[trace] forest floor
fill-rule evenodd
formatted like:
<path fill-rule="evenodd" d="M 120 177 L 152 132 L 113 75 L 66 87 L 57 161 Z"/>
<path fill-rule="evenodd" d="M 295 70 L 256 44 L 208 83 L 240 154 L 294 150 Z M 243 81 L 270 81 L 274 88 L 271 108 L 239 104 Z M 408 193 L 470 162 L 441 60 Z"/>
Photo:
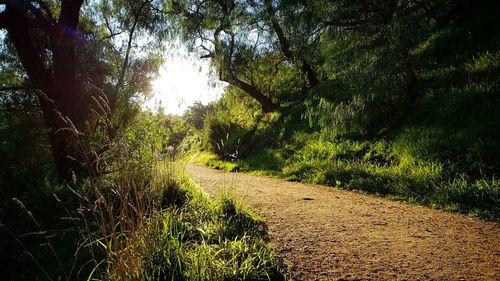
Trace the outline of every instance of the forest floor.
<path fill-rule="evenodd" d="M 496 280 L 500 280 L 500 224 L 495 222 L 486 222 L 463 215 L 436 210 L 416 205 L 334 188 L 286 181 L 278 179 L 219 171 L 195 164 L 187 164 L 187 172 L 212 196 L 218 196 L 223 190 L 233 192 L 262 217 L 266 219 L 271 243 L 276 252 L 290 268 L 294 280 Z"/>

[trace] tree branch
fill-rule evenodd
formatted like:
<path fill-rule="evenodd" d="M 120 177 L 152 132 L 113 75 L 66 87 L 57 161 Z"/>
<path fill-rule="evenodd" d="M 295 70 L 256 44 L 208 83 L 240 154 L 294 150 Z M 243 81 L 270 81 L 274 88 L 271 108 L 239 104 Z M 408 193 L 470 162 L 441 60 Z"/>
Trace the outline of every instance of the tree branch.
<path fill-rule="evenodd" d="M 134 39 L 134 35 L 136 28 L 139 23 L 140 18 L 142 11 L 142 9 L 151 1 L 144 1 L 140 6 L 137 11 L 136 11 L 132 9 L 132 13 L 134 14 L 134 20 L 128 36 L 127 46 L 125 56 L 120 73 L 115 89 L 116 92 L 119 92 L 124 85 L 125 78 L 128 66 L 129 66 L 130 55 L 132 48 L 132 44 Z"/>
<path fill-rule="evenodd" d="M 3 91 L 17 91 L 21 90 L 28 91 L 35 90 L 31 87 L 20 85 L 10 85 L 12 86 L 8 86 L 0 87 L 0 92 Z"/>
<path fill-rule="evenodd" d="M 7 16 L 6 12 L 1 12 L 0 15 L 0 29 L 6 29 L 8 25 L 7 22 Z"/>
<path fill-rule="evenodd" d="M 103 37 L 99 39 L 99 41 L 103 41 L 114 37 L 119 35 L 123 33 L 123 31 L 118 31 L 120 32 L 113 33 Z"/>
<path fill-rule="evenodd" d="M 56 23 L 55 21 L 50 15 L 49 18 L 40 11 L 40 9 L 36 8 L 32 3 L 28 3 L 27 5 L 27 9 L 35 16 L 33 19 L 27 19 L 28 23 L 32 26 L 40 27 L 49 33 L 52 33 Z"/>
<path fill-rule="evenodd" d="M 261 106 L 264 113 L 274 112 L 277 107 L 271 100 L 271 99 L 264 95 L 259 88 L 240 79 L 233 71 L 231 67 L 231 58 L 233 57 L 234 49 L 234 44 L 235 36 L 233 32 L 227 31 L 226 33 L 230 35 L 231 39 L 229 43 L 229 52 L 227 57 L 224 57 L 219 36 L 224 29 L 220 26 L 214 31 L 215 52 L 215 56 L 222 57 L 222 61 L 219 67 L 219 79 L 232 85 L 244 91 L 245 92 L 257 101 L 258 101 Z"/>
<path fill-rule="evenodd" d="M 106 39 L 111 38 L 122 33 L 123 33 L 123 31 L 115 32 L 112 27 L 107 16 L 106 16 L 104 12 L 103 11 L 103 16 L 105 23 L 106 28 L 108 29 L 109 35 L 102 38 L 102 40 Z"/>
<path fill-rule="evenodd" d="M 62 0 L 61 8 L 61 12 L 58 20 L 59 24 L 66 28 L 70 28 L 73 30 L 71 31 L 76 31 L 77 25 L 78 27 L 80 13 L 80 9 L 83 3 L 83 0 Z"/>
<path fill-rule="evenodd" d="M 201 56 L 202 59 L 209 58 L 214 58 L 215 56 L 215 54 L 209 49 L 203 45 L 202 44 L 198 46 L 200 47 L 206 51 L 208 53 L 205 55 Z"/>
<path fill-rule="evenodd" d="M 46 70 L 42 60 L 31 38 L 25 14 L 24 6 L 19 3 L 12 4 L 7 4 L 6 11 L 1 14 L 5 16 L 5 20 L 10 38 L 15 48 L 21 63 L 29 77 L 34 87 L 43 91 L 47 91 L 47 86 L 52 83 L 52 78 Z"/>
<path fill-rule="evenodd" d="M 289 41 L 286 37 L 282 28 L 278 20 L 272 5 L 272 0 L 264 0 L 264 4 L 270 21 L 273 28 L 278 38 L 279 45 L 282 52 L 285 57 L 291 62 L 295 64 L 298 63 L 302 74 L 306 76 L 309 87 L 314 88 L 318 83 L 317 76 L 315 72 L 308 62 L 304 59 L 299 58 L 292 52 Z"/>

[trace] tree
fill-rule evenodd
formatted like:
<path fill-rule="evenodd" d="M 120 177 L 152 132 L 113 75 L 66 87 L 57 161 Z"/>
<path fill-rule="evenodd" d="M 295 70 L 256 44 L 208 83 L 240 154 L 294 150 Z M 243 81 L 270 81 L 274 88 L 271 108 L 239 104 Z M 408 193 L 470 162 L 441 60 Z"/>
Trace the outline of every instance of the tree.
<path fill-rule="evenodd" d="M 252 73 L 252 62 L 265 54 L 267 50 L 266 45 L 268 41 L 263 37 L 267 36 L 258 25 L 262 23 L 254 20 L 255 12 L 250 9 L 251 7 L 240 1 L 212 0 L 208 1 L 194 0 L 172 1 L 172 10 L 177 17 L 184 38 L 190 40 L 192 45 L 196 45 L 206 53 L 202 57 L 211 59 L 216 67 L 220 79 L 240 89 L 256 100 L 261 106 L 263 113 L 274 112 L 278 106 L 273 102 L 268 93 L 264 93 L 260 87 L 251 79 Z"/>
<path fill-rule="evenodd" d="M 203 105 L 201 102 L 197 101 L 187 109 L 183 116 L 187 123 L 192 126 L 198 130 L 203 130 L 204 124 L 204 120 L 207 114 L 215 111 L 215 104 L 211 103 L 207 105 Z"/>
<path fill-rule="evenodd" d="M 79 79 L 77 71 L 76 47 L 83 39 L 77 31 L 81 7 L 84 0 L 63 0 L 61 3 L 59 17 L 55 18 L 47 3 L 40 1 L 22 1 L 6 0 L 1 3 L 5 5 L 5 10 L 0 15 L 0 27 L 6 29 L 20 60 L 30 80 L 30 87 L 37 93 L 40 104 L 42 108 L 54 159 L 58 174 L 62 178 L 71 179 L 71 171 L 77 170 L 75 163 L 71 158 L 78 159 L 77 155 L 70 147 L 74 137 L 84 130 L 85 123 L 90 112 L 90 100 L 84 93 L 83 80 Z M 74 130 L 67 130 L 68 126 Z"/>
<path fill-rule="evenodd" d="M 129 101 L 138 93 L 147 91 L 147 84 L 157 70 L 160 61 L 151 52 L 133 57 L 134 42 L 140 29 L 154 30 L 152 23 L 160 13 L 154 13 L 153 0 L 135 1 L 95 1 L 87 10 L 93 7 L 112 7 L 110 14 L 104 13 L 101 19 L 96 13 L 83 14 L 83 0 L 63 0 L 59 1 L 41 0 L 0 0 L 5 9 L 0 14 L 0 29 L 7 30 L 7 38 L 12 44 L 19 60 L 29 78 L 22 88 L 27 88 L 36 94 L 43 113 L 46 128 L 58 176 L 62 179 L 71 180 L 73 173 L 81 174 L 90 167 L 83 168 L 82 164 L 88 152 L 77 149 L 75 145 L 89 134 L 88 123 L 94 112 L 101 112 L 102 106 L 96 103 L 106 102 L 107 114 L 112 115 L 119 107 L 120 113 L 115 127 L 107 133 L 116 135 L 116 126 L 122 126 L 130 114 Z M 117 35 L 127 32 L 126 49 L 117 48 Z M 138 74 L 129 75 L 130 69 Z"/>
<path fill-rule="evenodd" d="M 130 100 L 146 94 L 151 90 L 150 81 L 154 78 L 161 63 L 166 20 L 164 14 L 159 6 L 161 2 L 150 0 L 133 1 L 135 0 L 119 1 L 101 0 L 94 8 L 95 20 L 105 31 L 102 36 L 107 42 L 108 53 L 102 55 L 112 61 L 108 84 L 116 96 L 115 129 L 124 128 L 137 112 L 131 108 Z"/>

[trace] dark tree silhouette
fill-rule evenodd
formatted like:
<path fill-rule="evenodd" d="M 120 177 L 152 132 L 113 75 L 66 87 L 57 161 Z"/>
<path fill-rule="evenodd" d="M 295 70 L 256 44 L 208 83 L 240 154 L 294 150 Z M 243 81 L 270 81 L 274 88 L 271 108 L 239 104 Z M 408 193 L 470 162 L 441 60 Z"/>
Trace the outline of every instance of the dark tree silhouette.
<path fill-rule="evenodd" d="M 82 40 L 80 35 L 77 31 L 81 7 L 84 0 L 61 0 L 60 11 L 58 19 L 55 19 L 48 4 L 42 1 L 29 1 L 5 0 L 0 2 L 5 5 L 5 9 L 0 15 L 0 28 L 5 29 L 30 80 L 32 89 L 36 92 L 43 112 L 58 175 L 64 179 L 70 179 L 73 173 L 79 171 L 78 159 L 79 159 L 71 145 L 84 127 L 90 111 L 89 100 L 84 94 L 82 81 L 78 76 L 75 48 Z"/>

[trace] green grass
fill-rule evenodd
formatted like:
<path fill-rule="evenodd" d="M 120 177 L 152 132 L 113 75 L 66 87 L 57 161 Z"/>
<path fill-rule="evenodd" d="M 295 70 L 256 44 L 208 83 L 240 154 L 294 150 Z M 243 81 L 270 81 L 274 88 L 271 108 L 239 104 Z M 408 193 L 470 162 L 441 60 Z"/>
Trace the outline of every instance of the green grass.
<path fill-rule="evenodd" d="M 278 259 L 273 253 L 265 241 L 266 231 L 264 221 L 247 209 L 233 197 L 228 194 L 222 194 L 217 201 L 213 201 L 190 179 L 183 175 L 177 175 L 174 184 L 179 190 L 178 195 L 182 197 L 182 205 L 172 205 L 153 215 L 141 235 L 147 244 L 146 250 L 140 260 L 145 261 L 143 277 L 148 280 L 285 280 L 285 272 Z"/>
<path fill-rule="evenodd" d="M 205 165 L 214 169 L 226 171 L 231 172 L 237 171 L 239 168 L 238 163 L 220 160 L 218 156 L 212 153 L 208 152 L 200 152 L 198 151 L 183 157 L 183 161 L 191 162 L 200 164 Z"/>
<path fill-rule="evenodd" d="M 17 240 L 24 249 L 16 268 L 7 279 L 20 280 L 57 280 L 61 278 L 99 280 L 289 280 L 286 270 L 267 242 L 267 230 L 264 220 L 249 210 L 230 193 L 221 194 L 217 200 L 212 200 L 193 180 L 186 176 L 181 165 L 159 161 L 151 169 L 135 170 L 137 174 L 110 175 L 99 179 L 99 190 L 94 199 L 90 198 L 91 185 L 85 184 L 74 192 L 89 198 L 79 201 L 67 187 L 54 187 L 50 183 L 43 193 L 38 190 L 21 198 L 25 203 L 20 211 L 18 224 L 2 225 L 2 230 L 9 228 L 16 231 L 7 241 L 15 244 Z M 72 225 L 61 219 L 70 215 L 78 219 Z M 47 202 L 52 206 L 50 214 L 42 212 L 46 205 L 41 202 Z M 0 245 L 2 252 L 12 246 L 2 241 Z M 58 208 L 52 202 L 56 196 L 62 203 Z M 48 230 L 53 228 L 68 228 L 66 232 Z M 71 208 L 81 208 L 82 216 Z M 21 234 L 35 231 L 40 232 L 25 236 Z M 48 251 L 49 247 L 53 247 L 55 252 Z M 40 224 L 40 229 L 31 226 Z M 30 221 L 29 214 L 35 218 Z M 65 215 L 65 208 L 70 213 Z"/>
<path fill-rule="evenodd" d="M 335 142 L 316 140 L 312 138 L 301 148 L 294 147 L 293 143 L 280 149 L 268 150 L 255 154 L 246 159 L 240 159 L 237 164 L 240 171 L 263 175 L 277 176 L 287 180 L 329 185 L 352 190 L 356 190 L 400 200 L 412 202 L 437 208 L 465 213 L 487 219 L 496 220 L 500 219 L 500 185 L 497 179 L 482 178 L 474 179 L 463 173 L 451 173 L 452 165 L 446 165 L 431 158 L 422 159 L 400 139 L 391 142 L 382 140 L 373 142 L 363 141 L 341 141 Z"/>

